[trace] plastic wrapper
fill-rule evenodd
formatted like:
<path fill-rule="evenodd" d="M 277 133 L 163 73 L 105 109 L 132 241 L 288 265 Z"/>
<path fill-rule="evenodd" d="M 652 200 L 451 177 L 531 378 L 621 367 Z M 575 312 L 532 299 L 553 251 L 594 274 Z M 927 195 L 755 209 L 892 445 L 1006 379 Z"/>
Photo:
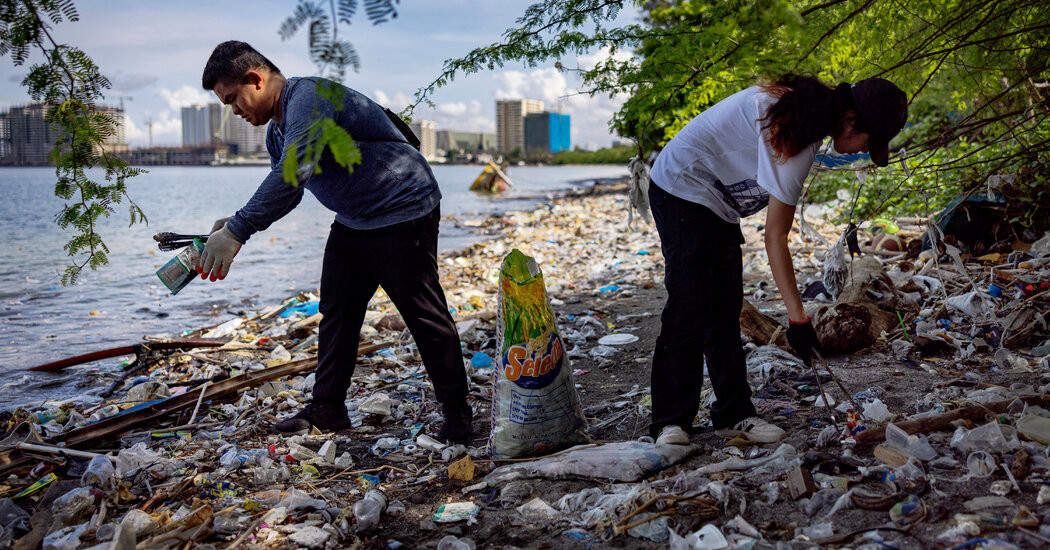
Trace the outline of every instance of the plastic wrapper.
<path fill-rule="evenodd" d="M 88 526 L 87 522 L 82 524 L 68 527 L 53 532 L 44 537 L 42 546 L 43 550 L 75 550 L 80 544 L 80 538 Z"/>
<path fill-rule="evenodd" d="M 731 457 L 721 462 L 704 466 L 692 471 L 696 475 L 707 475 L 711 473 L 732 470 L 748 470 L 752 475 L 785 473 L 801 463 L 794 447 L 786 443 L 782 443 L 773 453 L 762 457 L 751 459 L 746 459 L 739 457 Z"/>
<path fill-rule="evenodd" d="M 4 498 L 0 500 L 0 526 L 6 529 L 16 529 L 24 531 L 29 531 L 30 514 L 24 510 L 13 502 L 10 498 Z"/>
<path fill-rule="evenodd" d="M 438 542 L 437 550 L 475 550 L 476 548 L 474 541 L 468 538 L 458 538 L 453 535 L 447 535 Z"/>
<path fill-rule="evenodd" d="M 327 504 L 324 500 L 312 498 L 306 493 L 295 488 L 291 488 L 286 491 L 272 490 L 259 492 L 249 496 L 250 500 L 257 502 L 265 507 L 271 508 L 278 507 L 282 507 L 288 510 L 322 510 L 327 508 Z"/>
<path fill-rule="evenodd" d="M 683 537 L 671 531 L 670 536 L 670 543 L 669 547 L 673 550 L 718 550 L 729 548 L 729 543 L 718 527 L 712 524 L 708 524 L 700 529 Z"/>
<path fill-rule="evenodd" d="M 677 463 L 695 452 L 695 447 L 680 445 L 665 445 L 628 441 L 595 446 L 589 445 L 575 447 L 559 455 L 527 462 L 514 463 L 494 469 L 484 480 L 491 485 L 522 478 L 583 478 L 627 482 L 638 481 Z"/>
<path fill-rule="evenodd" d="M 494 371 L 492 417 L 489 447 L 493 456 L 506 458 L 525 456 L 542 452 L 567 444 L 578 443 L 584 440 L 580 433 L 586 426 L 570 367 L 546 292 L 540 269 L 533 259 L 514 249 L 503 261 L 499 278 L 499 296 L 497 346 L 500 353 L 500 366 Z"/>
<path fill-rule="evenodd" d="M 451 523 L 466 520 L 468 523 L 473 522 L 480 511 L 480 507 L 476 503 L 467 501 L 447 504 L 440 506 L 437 511 L 433 514 L 432 519 L 435 523 Z"/>

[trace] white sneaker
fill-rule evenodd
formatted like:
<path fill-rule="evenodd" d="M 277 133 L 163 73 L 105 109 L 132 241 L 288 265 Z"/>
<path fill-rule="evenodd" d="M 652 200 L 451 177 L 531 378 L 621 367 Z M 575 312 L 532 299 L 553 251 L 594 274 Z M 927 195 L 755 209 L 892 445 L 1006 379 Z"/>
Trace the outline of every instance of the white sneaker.
<path fill-rule="evenodd" d="M 689 436 L 680 426 L 671 424 L 662 428 L 658 437 L 655 442 L 658 444 L 685 445 L 689 445 Z"/>
<path fill-rule="evenodd" d="M 752 416 L 739 422 L 732 427 L 718 430 L 715 433 L 720 436 L 730 438 L 742 435 L 748 439 L 760 443 L 774 443 L 780 441 L 786 436 L 786 432 L 782 429 L 756 416 Z"/>

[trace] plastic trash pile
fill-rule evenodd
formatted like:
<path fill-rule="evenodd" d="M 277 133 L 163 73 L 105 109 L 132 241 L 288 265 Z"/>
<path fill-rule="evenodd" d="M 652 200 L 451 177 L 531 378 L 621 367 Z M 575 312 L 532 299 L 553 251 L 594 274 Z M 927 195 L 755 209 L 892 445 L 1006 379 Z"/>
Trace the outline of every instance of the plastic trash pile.
<path fill-rule="evenodd" d="M 533 211 L 463 223 L 496 235 L 489 240 L 441 258 L 443 283 L 461 338 L 475 416 L 475 442 L 467 447 L 433 440 L 442 416 L 411 336 L 381 290 L 368 307 L 354 382 L 346 401 L 353 427 L 347 431 L 287 437 L 272 433 L 272 424 L 298 411 L 311 397 L 318 322 L 317 295 L 302 294 L 270 308 L 180 336 L 225 339 L 225 346 L 146 354 L 102 378 L 81 398 L 9 411 L 0 448 L 6 475 L 0 485 L 0 547 L 82 548 L 351 547 L 385 548 L 584 547 L 608 543 L 617 547 L 724 548 L 1040 548 L 1050 545 L 1050 385 L 1046 321 L 1050 248 L 991 261 L 951 256 L 883 259 L 896 288 L 914 298 L 899 327 L 865 352 L 831 362 L 844 387 L 767 342 L 748 342 L 748 374 L 760 413 L 788 429 L 787 440 L 766 446 L 740 438 L 725 440 L 702 428 L 689 446 L 658 445 L 646 436 L 649 418 L 648 362 L 662 304 L 659 237 L 649 224 L 626 231 L 623 193 L 554 200 Z M 501 260 L 516 246 L 538 260 L 593 443 L 513 462 L 492 458 L 485 446 L 490 427 L 493 371 L 499 367 L 496 304 Z M 751 225 L 744 270 L 751 301 L 774 317 L 783 311 Z M 799 267 L 819 279 L 819 246 L 796 256 Z M 697 425 L 702 427 L 714 398 L 706 384 Z M 623 308 L 631 299 L 650 300 L 649 311 Z M 601 390 L 614 381 L 630 389 Z M 810 246 L 793 236 L 792 246 Z"/>

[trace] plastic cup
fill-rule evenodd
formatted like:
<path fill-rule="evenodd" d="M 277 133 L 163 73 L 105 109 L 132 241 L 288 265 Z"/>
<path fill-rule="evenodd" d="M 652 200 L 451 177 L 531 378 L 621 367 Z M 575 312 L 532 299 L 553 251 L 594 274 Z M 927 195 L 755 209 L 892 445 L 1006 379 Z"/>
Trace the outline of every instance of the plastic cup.
<path fill-rule="evenodd" d="M 983 451 L 974 451 L 967 457 L 967 467 L 971 473 L 976 477 L 984 478 L 988 477 L 995 471 L 997 464 L 996 458 L 990 453 Z"/>

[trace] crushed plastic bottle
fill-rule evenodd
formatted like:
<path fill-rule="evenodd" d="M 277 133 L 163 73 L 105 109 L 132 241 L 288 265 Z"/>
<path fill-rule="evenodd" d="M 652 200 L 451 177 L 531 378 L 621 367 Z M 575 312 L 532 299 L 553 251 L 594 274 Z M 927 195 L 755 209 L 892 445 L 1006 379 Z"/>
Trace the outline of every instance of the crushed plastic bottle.
<path fill-rule="evenodd" d="M 60 525 L 73 525 L 94 509 L 97 497 L 101 497 L 101 493 L 96 489 L 81 487 L 73 490 L 59 497 L 52 503 L 51 510 L 55 519 Z"/>
<path fill-rule="evenodd" d="M 367 491 L 364 497 L 353 505 L 353 512 L 357 522 L 358 528 L 358 532 L 368 532 L 373 530 L 378 526 L 381 515 L 388 505 L 388 499 L 386 494 L 381 489 L 375 488 Z"/>
<path fill-rule="evenodd" d="M 265 449 L 249 449 L 239 450 L 235 445 L 225 452 L 220 459 L 220 465 L 228 471 L 233 471 L 245 466 L 252 466 L 258 464 L 261 458 L 269 456 L 269 451 Z"/>

